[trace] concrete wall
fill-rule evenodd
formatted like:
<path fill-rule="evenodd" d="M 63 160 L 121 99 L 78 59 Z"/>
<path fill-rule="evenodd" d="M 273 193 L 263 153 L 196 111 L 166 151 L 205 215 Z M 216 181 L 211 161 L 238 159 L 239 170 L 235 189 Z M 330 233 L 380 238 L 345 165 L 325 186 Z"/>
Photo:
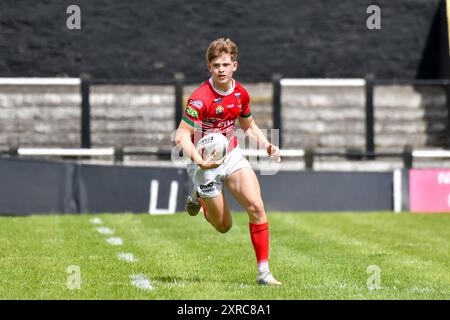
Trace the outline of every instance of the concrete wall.
<path fill-rule="evenodd" d="M 343 150 L 349 148 L 365 149 L 365 96 L 363 88 L 299 87 L 282 87 L 282 115 L 284 130 L 284 148 L 300 148 L 313 147 L 320 150 Z M 91 88 L 91 110 L 92 146 L 97 147 L 121 146 L 141 148 L 156 147 L 166 148 L 172 145 L 171 136 L 175 129 L 174 114 L 174 86 L 102 86 L 96 85 Z M 39 147 L 80 147 L 80 95 L 78 87 L 0 86 L 0 148 L 5 148 L 10 144 Z M 402 86 L 377 86 L 374 91 L 376 147 L 380 151 L 400 151 L 406 143 L 416 147 L 444 147 L 448 145 L 447 132 L 447 112 L 445 104 L 445 91 L 441 88 Z M 244 84 L 250 93 L 252 112 L 256 121 L 261 128 L 272 128 L 272 84 Z M 196 86 L 191 85 L 184 87 L 184 100 L 188 97 Z"/>
<path fill-rule="evenodd" d="M 0 145 L 5 146 L 11 144 L 17 144 L 21 146 L 59 146 L 63 147 L 76 146 L 78 147 L 80 143 L 80 105 L 81 101 L 80 90 L 78 87 L 68 86 L 60 86 L 56 87 L 46 86 L 0 86 Z"/>
<path fill-rule="evenodd" d="M 284 124 L 284 144 L 285 148 L 312 147 L 323 150 L 332 151 L 347 149 L 365 149 L 365 93 L 364 88 L 340 87 L 287 87 L 282 89 L 283 120 Z M 438 87 L 408 86 L 376 86 L 374 90 L 375 145 L 377 151 L 401 151 L 405 145 L 410 145 L 416 148 L 432 148 L 445 147 L 449 145 L 447 134 L 447 115 L 446 98 L 444 89 Z"/>

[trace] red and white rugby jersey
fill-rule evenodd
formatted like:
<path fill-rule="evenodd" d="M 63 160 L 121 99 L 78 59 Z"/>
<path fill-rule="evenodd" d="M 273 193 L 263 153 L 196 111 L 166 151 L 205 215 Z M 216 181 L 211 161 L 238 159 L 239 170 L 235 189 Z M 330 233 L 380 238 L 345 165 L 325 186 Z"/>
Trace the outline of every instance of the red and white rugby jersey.
<path fill-rule="evenodd" d="M 196 132 L 192 140 L 194 144 L 208 133 L 215 132 L 219 132 L 225 135 L 230 142 L 228 152 L 232 150 L 238 145 L 238 141 L 234 131 L 236 127 L 236 119 L 239 117 L 247 118 L 251 116 L 249 95 L 242 85 L 232 79 L 232 87 L 226 92 L 221 91 L 213 87 L 212 83 L 212 79 L 209 79 L 193 92 L 189 99 L 183 116 L 183 120 L 195 128 Z"/>

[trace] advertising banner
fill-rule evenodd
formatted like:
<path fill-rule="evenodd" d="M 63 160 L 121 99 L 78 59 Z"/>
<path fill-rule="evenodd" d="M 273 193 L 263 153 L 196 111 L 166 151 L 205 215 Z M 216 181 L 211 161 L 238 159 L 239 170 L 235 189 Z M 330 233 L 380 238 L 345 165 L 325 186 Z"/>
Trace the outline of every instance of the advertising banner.
<path fill-rule="evenodd" d="M 409 174 L 410 182 L 410 208 L 411 212 L 450 212 L 450 169 L 412 169 Z"/>

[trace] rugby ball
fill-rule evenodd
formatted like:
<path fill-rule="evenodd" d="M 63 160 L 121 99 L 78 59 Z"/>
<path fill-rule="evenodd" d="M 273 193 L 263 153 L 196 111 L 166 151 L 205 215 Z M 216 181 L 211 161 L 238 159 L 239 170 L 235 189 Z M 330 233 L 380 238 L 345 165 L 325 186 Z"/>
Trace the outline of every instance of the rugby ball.
<path fill-rule="evenodd" d="M 211 158 L 215 161 L 221 160 L 226 154 L 228 147 L 229 142 L 227 138 L 223 134 L 217 133 L 210 133 L 202 138 L 197 142 L 196 147 L 197 151 L 199 152 L 203 159 L 207 159 L 216 151 L 215 157 Z"/>

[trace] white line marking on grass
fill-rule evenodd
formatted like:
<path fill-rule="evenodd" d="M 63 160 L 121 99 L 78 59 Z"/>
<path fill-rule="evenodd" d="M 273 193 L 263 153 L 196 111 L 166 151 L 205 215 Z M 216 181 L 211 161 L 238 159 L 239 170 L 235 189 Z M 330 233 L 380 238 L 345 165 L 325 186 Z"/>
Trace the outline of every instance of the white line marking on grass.
<path fill-rule="evenodd" d="M 94 218 L 89 221 L 93 224 L 102 224 L 102 220 L 99 218 Z"/>
<path fill-rule="evenodd" d="M 155 290 L 149 279 L 143 274 L 134 274 L 129 277 L 131 277 L 131 284 L 136 287 L 140 289 L 147 290 Z M 124 253 L 122 252 L 117 254 L 117 259 L 125 261 L 131 263 L 136 262 L 138 259 L 131 253 Z M 111 237 L 106 240 L 109 244 L 116 246 L 123 245 L 123 240 L 119 237 Z M 96 228 L 97 231 L 102 234 L 114 234 L 115 231 L 107 227 L 101 227 Z M 100 224 L 103 222 L 98 218 L 94 218 L 90 220 L 92 224 Z"/>
<path fill-rule="evenodd" d="M 117 237 L 111 237 L 106 240 L 109 244 L 119 246 L 119 245 L 123 245 L 123 240 L 121 238 Z"/>
<path fill-rule="evenodd" d="M 111 228 L 105 227 L 97 227 L 96 229 L 100 234 L 111 235 L 109 234 L 114 234 L 114 230 L 109 229 Z"/>
<path fill-rule="evenodd" d="M 149 279 L 143 274 L 134 274 L 132 275 L 131 276 L 131 281 L 132 285 L 144 290 L 154 290 L 154 288 Z"/>
<path fill-rule="evenodd" d="M 117 258 L 120 260 L 132 263 L 133 262 L 137 262 L 138 259 L 131 253 L 124 253 L 122 252 L 117 254 Z"/>

